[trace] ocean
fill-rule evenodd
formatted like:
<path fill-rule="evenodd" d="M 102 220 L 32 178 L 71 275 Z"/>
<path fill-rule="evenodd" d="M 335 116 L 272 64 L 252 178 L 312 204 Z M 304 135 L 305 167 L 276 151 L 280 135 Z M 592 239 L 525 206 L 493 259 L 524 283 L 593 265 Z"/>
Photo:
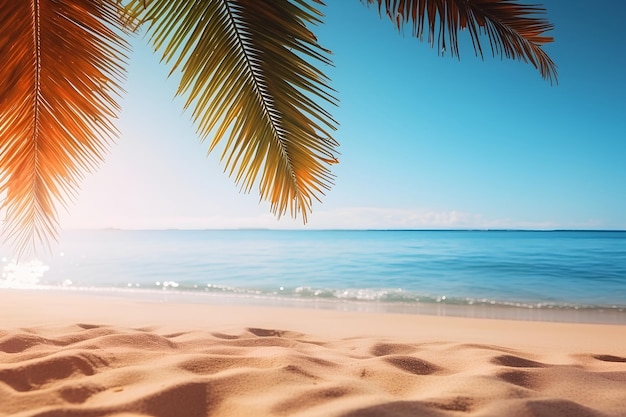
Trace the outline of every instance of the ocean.
<path fill-rule="evenodd" d="M 360 311 L 414 313 L 539 320 L 582 321 L 626 324 L 626 231 L 502 231 L 324 230 L 100 230 L 65 232 L 51 253 L 31 262 L 15 263 L 5 248 L 0 254 L 2 272 L 0 287 L 33 290 L 80 291 L 188 302 L 225 303 L 251 303 Z"/>

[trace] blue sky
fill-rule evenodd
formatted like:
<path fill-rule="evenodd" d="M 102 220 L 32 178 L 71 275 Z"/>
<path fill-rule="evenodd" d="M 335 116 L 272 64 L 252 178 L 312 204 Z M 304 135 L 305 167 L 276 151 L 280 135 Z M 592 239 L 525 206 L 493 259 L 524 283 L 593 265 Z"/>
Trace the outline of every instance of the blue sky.
<path fill-rule="evenodd" d="M 461 59 L 440 56 L 432 49 L 407 34 L 399 35 L 390 22 L 356 0 L 328 0 L 324 25 L 314 29 L 321 44 L 332 50 L 335 67 L 326 68 L 341 104 L 331 111 L 340 124 L 336 137 L 341 144 L 334 188 L 315 207 L 306 228 L 519 228 L 536 229 L 575 228 L 626 229 L 626 78 L 626 35 L 621 29 L 626 3 L 618 0 L 597 0 L 590 8 L 588 2 L 550 0 L 542 1 L 554 26 L 555 42 L 545 48 L 558 65 L 559 85 L 551 86 L 532 66 L 515 61 L 504 61 L 487 53 L 484 62 L 475 57 L 468 38 L 464 38 Z M 121 135 L 98 172 L 87 176 L 77 199 L 61 217 L 62 228 L 235 228 L 246 227 L 301 228 L 303 222 L 286 217 L 277 220 L 256 194 L 244 195 L 224 172 L 217 153 L 206 156 L 207 145 L 200 144 L 180 98 L 174 100 L 175 80 L 167 80 L 167 70 L 141 39 L 136 40 L 119 125 Z"/>

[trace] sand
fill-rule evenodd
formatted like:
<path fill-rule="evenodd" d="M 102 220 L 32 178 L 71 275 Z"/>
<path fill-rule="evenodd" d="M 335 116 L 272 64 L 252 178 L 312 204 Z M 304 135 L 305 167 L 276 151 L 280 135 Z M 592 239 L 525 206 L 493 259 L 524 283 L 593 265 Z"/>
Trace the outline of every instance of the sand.
<path fill-rule="evenodd" d="M 245 305 L 194 304 L 57 292 L 0 290 L 0 416 L 214 417 L 237 416 L 366 417 L 542 416 L 550 417 L 626 416 L 626 325 L 614 325 L 536 322 L 354 312 Z"/>

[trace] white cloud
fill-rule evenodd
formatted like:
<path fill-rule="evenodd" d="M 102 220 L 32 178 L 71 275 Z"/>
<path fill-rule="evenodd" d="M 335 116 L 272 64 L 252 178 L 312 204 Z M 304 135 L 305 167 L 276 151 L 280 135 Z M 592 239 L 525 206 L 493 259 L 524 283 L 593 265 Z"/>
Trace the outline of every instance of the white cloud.
<path fill-rule="evenodd" d="M 549 221 L 535 221 L 515 220 L 507 218 L 495 219 L 486 218 L 481 214 L 455 210 L 403 209 L 368 207 L 357 207 L 313 212 L 309 227 L 333 229 L 337 228 L 346 229 L 546 229 L 569 228 L 589 228 L 588 225 L 565 225 Z"/>
<path fill-rule="evenodd" d="M 446 229 L 483 227 L 484 221 L 480 215 L 454 210 L 443 211 L 420 209 L 402 209 L 367 207 L 347 208 L 318 212 L 313 214 L 310 227 L 321 228 L 385 229 Z"/>

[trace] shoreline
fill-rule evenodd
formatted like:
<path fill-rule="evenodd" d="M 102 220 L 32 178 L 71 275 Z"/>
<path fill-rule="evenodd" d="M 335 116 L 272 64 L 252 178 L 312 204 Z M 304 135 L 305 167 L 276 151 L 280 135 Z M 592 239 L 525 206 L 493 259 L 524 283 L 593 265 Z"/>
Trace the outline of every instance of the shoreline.
<path fill-rule="evenodd" d="M 409 314 L 397 314 L 241 304 L 195 303 L 64 292 L 0 290 L 0 417 L 80 416 L 141 417 L 234 417 L 254 415 L 264 417 L 407 417 L 411 416 L 456 417 L 460 412 L 479 417 L 626 417 L 626 325 L 565 323 Z"/>
<path fill-rule="evenodd" d="M 41 292 L 35 291 L 0 290 L 0 303 L 2 310 L 0 325 L 4 327 L 19 327 L 55 325 L 62 325 L 72 321 L 119 325 L 130 327 L 155 326 L 166 328 L 188 327 L 207 328 L 222 328 L 247 326 L 262 327 L 271 325 L 291 330 L 334 337 L 356 337 L 360 334 L 375 333 L 379 335 L 404 339 L 403 329 L 424 325 L 442 328 L 435 333 L 443 337 L 456 338 L 447 330 L 447 326 L 466 328 L 493 328 L 498 339 L 502 336 L 497 332 L 511 333 L 518 331 L 539 334 L 544 331 L 543 341 L 554 339 L 554 334 L 559 334 L 553 342 L 563 341 L 562 334 L 572 332 L 569 336 L 578 343 L 593 343 L 588 337 L 581 338 L 581 331 L 602 333 L 608 332 L 615 336 L 611 341 L 601 339 L 601 346 L 608 347 L 623 354 L 626 343 L 626 326 L 608 323 L 570 322 L 545 321 L 428 314 L 413 314 L 367 311 L 351 309 L 331 309 L 308 306 L 261 305 L 248 302 L 230 303 L 220 297 L 215 297 L 216 303 L 190 303 L 170 298 L 173 294 L 167 294 L 165 299 L 104 295 L 100 293 Z M 328 333 L 334 327 L 334 321 L 340 324 L 338 328 Z M 332 325 L 320 326 L 318 321 Z M 565 342 L 563 348 L 571 346 Z M 346 329 L 345 323 L 351 324 Z M 523 343 L 524 337 L 518 340 Z"/>
<path fill-rule="evenodd" d="M 228 305 L 239 306 L 323 310 L 343 312 L 450 317 L 465 318 L 522 321 L 626 325 L 626 308 L 620 306 L 594 307 L 576 307 L 545 305 L 537 307 L 533 305 L 521 306 L 515 304 L 491 303 L 458 304 L 445 301 L 439 302 L 413 302 L 393 301 L 307 298 L 262 294 L 235 294 L 193 291 L 181 291 L 173 289 L 163 290 L 123 288 L 93 288 L 42 286 L 37 285 L 23 288 L 0 288 L 0 292 L 51 294 L 126 299 L 130 301 L 147 301 L 173 304 Z"/>

